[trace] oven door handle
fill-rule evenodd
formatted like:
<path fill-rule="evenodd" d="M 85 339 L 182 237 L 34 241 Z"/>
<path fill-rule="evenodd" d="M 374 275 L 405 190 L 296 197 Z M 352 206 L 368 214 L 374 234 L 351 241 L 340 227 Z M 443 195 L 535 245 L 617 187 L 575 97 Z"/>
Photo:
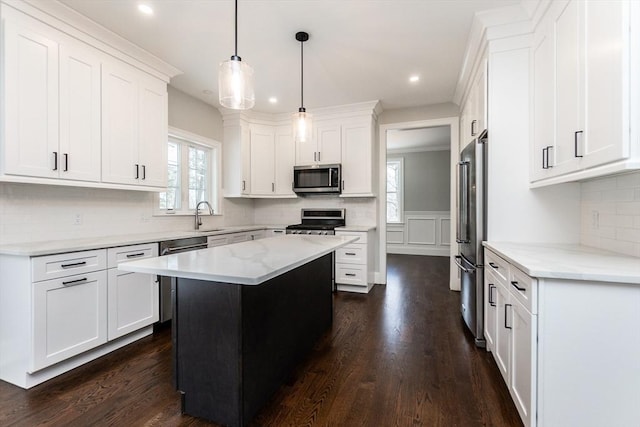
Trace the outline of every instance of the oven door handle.
<path fill-rule="evenodd" d="M 475 267 L 470 269 L 462 265 L 462 256 L 458 255 L 457 254 L 454 258 L 456 264 L 459 268 L 461 270 L 466 273 L 472 273 L 475 271 Z"/>
<path fill-rule="evenodd" d="M 199 243 L 201 244 L 197 244 L 172 248 L 166 248 L 162 250 L 161 256 L 167 255 L 173 253 L 182 252 L 190 250 L 203 249 L 207 248 L 207 244 L 203 244 Z"/>

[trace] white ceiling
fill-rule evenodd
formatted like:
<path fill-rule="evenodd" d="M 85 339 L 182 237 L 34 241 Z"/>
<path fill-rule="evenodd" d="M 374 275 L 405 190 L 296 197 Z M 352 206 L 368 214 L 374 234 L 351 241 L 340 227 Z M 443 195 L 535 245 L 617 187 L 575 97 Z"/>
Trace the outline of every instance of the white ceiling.
<path fill-rule="evenodd" d="M 433 127 L 421 128 L 414 129 L 392 130 L 387 130 L 387 151 L 402 151 L 409 152 L 413 151 L 440 150 L 449 150 L 451 145 L 450 140 L 450 126 L 437 126 Z"/>
<path fill-rule="evenodd" d="M 452 102 L 474 14 L 479 11 L 518 4 L 520 0 L 239 0 L 238 55 L 255 69 L 256 110 L 271 113 L 296 111 L 300 104 L 300 44 L 294 38 L 296 31 L 307 31 L 311 37 L 304 47 L 305 86 L 303 95 L 307 109 L 375 100 L 381 100 L 384 110 Z M 217 84 L 218 64 L 233 55 L 234 0 L 60 0 L 62 2 L 183 71 L 170 82 L 172 86 L 217 107 Z M 153 16 L 144 16 L 136 10 L 139 3 L 151 4 L 155 12 Z M 418 83 L 410 84 L 407 79 L 413 74 L 421 76 Z M 272 95 L 280 101 L 274 105 L 267 102 Z"/>

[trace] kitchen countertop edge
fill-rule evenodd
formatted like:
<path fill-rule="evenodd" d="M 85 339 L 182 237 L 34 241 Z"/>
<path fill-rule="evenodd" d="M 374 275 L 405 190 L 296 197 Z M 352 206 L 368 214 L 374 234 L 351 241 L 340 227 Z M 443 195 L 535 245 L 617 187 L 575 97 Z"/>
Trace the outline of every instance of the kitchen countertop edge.
<path fill-rule="evenodd" d="M 264 282 L 330 253 L 357 240 L 358 237 L 338 236 L 287 235 L 268 239 L 262 239 L 159 257 L 150 258 L 120 263 L 118 267 L 119 270 L 183 278 L 244 285 L 258 285 Z"/>
<path fill-rule="evenodd" d="M 220 235 L 265 229 L 285 229 L 287 226 L 275 225 L 248 225 L 246 226 L 231 226 L 217 227 L 213 230 L 162 231 L 127 235 L 103 236 L 74 239 L 10 244 L 0 245 L 0 255 L 27 256 L 35 257 L 80 251 L 149 243 L 155 243 L 167 240 L 195 237 Z"/>
<path fill-rule="evenodd" d="M 515 243 L 511 242 L 483 242 L 483 246 L 493 251 L 530 276 L 542 279 L 559 279 L 640 284 L 640 258 L 625 255 L 585 246 L 574 244 Z"/>

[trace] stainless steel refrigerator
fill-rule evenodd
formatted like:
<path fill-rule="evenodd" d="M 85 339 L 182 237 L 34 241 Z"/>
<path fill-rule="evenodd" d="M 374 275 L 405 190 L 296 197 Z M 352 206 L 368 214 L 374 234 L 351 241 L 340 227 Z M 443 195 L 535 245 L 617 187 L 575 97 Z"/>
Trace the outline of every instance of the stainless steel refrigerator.
<path fill-rule="evenodd" d="M 461 280 L 461 310 L 463 319 L 475 338 L 476 345 L 482 347 L 486 344 L 484 336 L 484 316 L 483 303 L 484 291 L 483 252 L 482 243 L 486 238 L 486 166 L 487 132 L 485 131 L 462 150 L 458 166 L 457 201 L 458 211 L 456 239 L 459 246 L 459 250 L 455 260 L 459 268 Z"/>

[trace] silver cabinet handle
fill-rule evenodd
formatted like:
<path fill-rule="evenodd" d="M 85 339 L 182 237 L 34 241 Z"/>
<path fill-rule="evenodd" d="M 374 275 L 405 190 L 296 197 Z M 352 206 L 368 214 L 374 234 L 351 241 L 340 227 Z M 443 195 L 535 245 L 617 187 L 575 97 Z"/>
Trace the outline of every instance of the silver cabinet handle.
<path fill-rule="evenodd" d="M 317 152 L 314 152 L 314 162 L 317 161 Z"/>
<path fill-rule="evenodd" d="M 507 329 L 512 329 L 512 326 L 510 326 L 507 324 L 507 320 L 508 316 L 507 317 L 508 311 L 508 309 L 507 308 L 512 306 L 512 304 L 505 304 L 504 309 L 504 327 Z"/>
<path fill-rule="evenodd" d="M 139 164 L 135 164 L 135 179 L 139 179 Z"/>
<path fill-rule="evenodd" d="M 461 262 L 462 258 L 461 256 L 457 255 L 453 257 L 455 258 L 454 259 L 456 264 L 459 268 L 461 270 L 466 273 L 470 273 L 474 272 L 475 269 L 470 269 L 463 266 Z"/>
<path fill-rule="evenodd" d="M 68 171 L 68 153 L 64 153 L 64 167 L 63 171 Z"/>
<path fill-rule="evenodd" d="M 356 254 L 357 253 L 348 252 L 344 254 L 346 255 L 355 256 Z"/>
<path fill-rule="evenodd" d="M 243 191 L 246 190 L 246 183 L 244 179 L 242 182 L 242 189 Z"/>
<path fill-rule="evenodd" d="M 578 134 L 583 134 L 583 131 L 578 131 L 574 132 L 574 156 L 577 158 L 585 157 L 583 155 L 579 155 L 578 152 Z"/>
<path fill-rule="evenodd" d="M 350 277 L 354 277 L 357 275 L 353 273 L 345 273 L 345 275 Z"/>
<path fill-rule="evenodd" d="M 493 290 L 495 289 L 495 285 L 493 284 L 489 284 L 488 298 L 490 306 L 491 306 L 495 307 L 496 305 L 495 301 L 493 297 Z"/>
<path fill-rule="evenodd" d="M 58 170 L 58 153 L 54 151 L 53 154 L 53 166 L 52 170 L 54 171 Z"/>
<path fill-rule="evenodd" d="M 275 192 L 275 185 L 276 184 L 272 183 L 272 192 Z"/>
<path fill-rule="evenodd" d="M 142 165 L 142 178 L 140 179 L 145 180 L 146 178 L 146 165 Z"/>

